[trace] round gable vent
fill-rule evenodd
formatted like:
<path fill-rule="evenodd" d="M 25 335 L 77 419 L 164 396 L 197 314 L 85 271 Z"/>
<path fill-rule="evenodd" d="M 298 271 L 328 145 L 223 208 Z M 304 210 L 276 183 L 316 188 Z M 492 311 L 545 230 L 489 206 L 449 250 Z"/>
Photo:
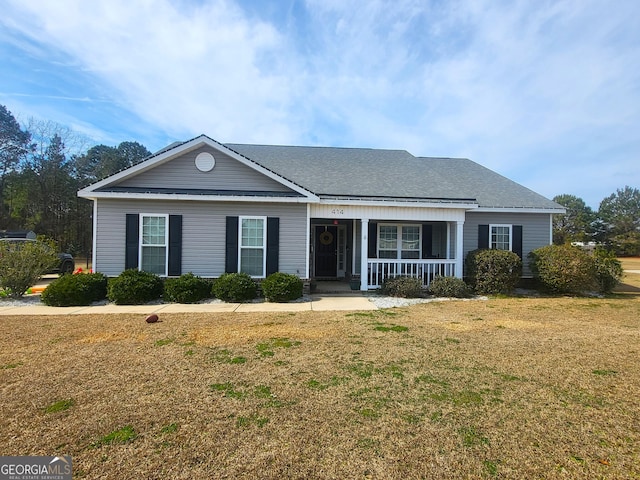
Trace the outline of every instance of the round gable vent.
<path fill-rule="evenodd" d="M 215 164 L 215 159 L 211 153 L 205 152 L 201 152 L 203 153 L 198 154 L 195 160 L 195 165 L 198 170 L 202 172 L 209 172 L 214 168 Z"/>

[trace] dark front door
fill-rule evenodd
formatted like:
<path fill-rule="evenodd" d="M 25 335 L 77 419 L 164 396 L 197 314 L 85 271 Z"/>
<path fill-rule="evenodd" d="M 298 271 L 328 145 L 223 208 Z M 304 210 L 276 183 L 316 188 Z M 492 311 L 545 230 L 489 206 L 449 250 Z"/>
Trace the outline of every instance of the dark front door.
<path fill-rule="evenodd" d="M 315 226 L 315 277 L 337 277 L 337 226 Z"/>

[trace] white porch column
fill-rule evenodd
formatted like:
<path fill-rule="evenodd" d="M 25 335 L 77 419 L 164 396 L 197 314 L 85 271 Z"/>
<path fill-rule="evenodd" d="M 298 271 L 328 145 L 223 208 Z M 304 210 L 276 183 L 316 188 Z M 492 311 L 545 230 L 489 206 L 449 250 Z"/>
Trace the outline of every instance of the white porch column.
<path fill-rule="evenodd" d="M 464 221 L 456 221 L 456 247 L 455 260 L 456 258 L 455 276 L 459 278 L 463 278 L 463 231 Z"/>
<path fill-rule="evenodd" d="M 368 291 L 368 227 L 369 219 L 364 217 L 361 221 L 361 269 L 360 267 L 361 275 L 361 291 Z"/>

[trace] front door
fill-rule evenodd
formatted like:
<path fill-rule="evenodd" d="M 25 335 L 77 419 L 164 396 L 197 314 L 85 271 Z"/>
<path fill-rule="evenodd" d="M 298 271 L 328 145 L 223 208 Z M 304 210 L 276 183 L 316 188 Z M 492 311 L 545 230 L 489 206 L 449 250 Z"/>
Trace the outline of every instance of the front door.
<path fill-rule="evenodd" d="M 315 253 L 315 277 L 337 277 L 338 246 L 337 241 L 337 226 L 315 226 L 315 233 L 316 244 Z"/>

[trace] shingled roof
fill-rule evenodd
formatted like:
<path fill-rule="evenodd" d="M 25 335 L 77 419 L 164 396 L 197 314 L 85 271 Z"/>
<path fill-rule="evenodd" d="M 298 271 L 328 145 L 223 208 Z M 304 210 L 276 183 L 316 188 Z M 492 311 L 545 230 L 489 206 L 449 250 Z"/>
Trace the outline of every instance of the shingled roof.
<path fill-rule="evenodd" d="M 387 150 L 381 149 L 224 144 L 230 149 L 283 177 L 322 197 L 413 199 L 476 202 L 479 207 L 497 208 L 558 209 L 562 207 L 525 187 L 470 160 L 462 158 L 438 158 L 416 157 L 403 150 Z"/>

